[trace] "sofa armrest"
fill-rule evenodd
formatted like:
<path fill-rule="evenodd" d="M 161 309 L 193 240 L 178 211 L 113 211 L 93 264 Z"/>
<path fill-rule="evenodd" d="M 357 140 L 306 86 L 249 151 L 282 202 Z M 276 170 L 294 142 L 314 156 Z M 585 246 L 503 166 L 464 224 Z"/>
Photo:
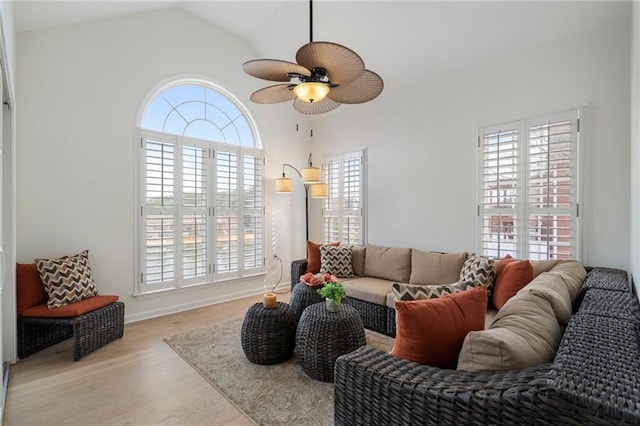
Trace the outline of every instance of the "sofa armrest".
<path fill-rule="evenodd" d="M 291 289 L 300 281 L 300 277 L 306 273 L 307 267 L 307 259 L 299 259 L 301 260 L 296 260 L 292 262 L 291 267 Z"/>
<path fill-rule="evenodd" d="M 425 424 L 524 424 L 534 419 L 544 422 L 544 418 L 550 423 L 559 419 L 541 409 L 548 400 L 548 392 L 554 392 L 547 385 L 551 364 L 545 364 L 532 368 L 511 371 L 482 373 L 440 369 L 407 361 L 364 345 L 356 351 L 338 358 L 335 368 L 335 425 L 374 424 L 378 425 Z"/>

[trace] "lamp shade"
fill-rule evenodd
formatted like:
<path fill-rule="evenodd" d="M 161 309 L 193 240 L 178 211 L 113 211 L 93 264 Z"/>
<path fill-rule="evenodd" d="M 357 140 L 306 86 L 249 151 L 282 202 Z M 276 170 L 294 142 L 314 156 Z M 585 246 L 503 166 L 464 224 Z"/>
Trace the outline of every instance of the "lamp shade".
<path fill-rule="evenodd" d="M 319 168 L 310 166 L 303 169 L 301 174 L 303 183 L 306 184 L 312 184 L 319 183 L 320 181 L 321 172 Z"/>
<path fill-rule="evenodd" d="M 295 86 L 293 90 L 296 96 L 301 100 L 308 103 L 318 102 L 325 98 L 329 91 L 328 85 L 322 83 L 316 82 L 304 82 L 306 83 L 301 83 Z"/>
<path fill-rule="evenodd" d="M 327 198 L 328 196 L 328 185 L 325 183 L 319 183 L 311 185 L 310 186 L 310 193 L 312 198 Z"/>
<path fill-rule="evenodd" d="M 293 189 L 293 179 L 286 177 L 282 176 L 284 177 L 278 178 L 276 180 L 276 193 L 291 193 Z"/>

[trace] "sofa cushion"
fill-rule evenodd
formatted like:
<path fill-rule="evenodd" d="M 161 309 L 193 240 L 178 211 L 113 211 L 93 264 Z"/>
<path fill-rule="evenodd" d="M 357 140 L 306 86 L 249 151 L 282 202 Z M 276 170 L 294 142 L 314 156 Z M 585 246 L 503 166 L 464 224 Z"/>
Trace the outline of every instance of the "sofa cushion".
<path fill-rule="evenodd" d="M 498 309 L 502 308 L 507 301 L 530 282 L 534 279 L 534 268 L 528 260 L 517 261 L 507 254 L 504 258 L 499 261 L 496 270 L 496 275 L 494 289 L 492 296 L 493 305 Z"/>
<path fill-rule="evenodd" d="M 412 361 L 436 367 L 452 369 L 456 366 L 459 352 L 466 335 L 471 331 L 483 329 L 487 304 L 486 287 L 479 287 L 462 292 L 432 299 L 396 302 L 397 322 L 397 333 L 392 355 Z"/>
<path fill-rule="evenodd" d="M 41 279 L 35 263 L 27 264 L 22 264 L 18 263 L 16 269 L 17 295 L 17 316 L 20 316 L 25 309 L 42 304 L 46 304 L 47 300 L 47 294 Z"/>
<path fill-rule="evenodd" d="M 119 297 L 116 295 L 100 295 L 87 298 L 77 302 L 56 308 L 49 308 L 46 303 L 23 310 L 23 317 L 53 318 L 61 318 L 78 316 L 98 309 L 111 304 L 117 301 Z"/>
<path fill-rule="evenodd" d="M 364 266 L 365 260 L 366 250 L 365 246 L 352 246 L 352 266 L 354 275 L 359 276 L 364 276 Z"/>
<path fill-rule="evenodd" d="M 510 299 L 496 315 L 488 330 L 469 333 L 463 344 L 458 362 L 458 369 L 470 371 L 489 371 L 519 369 L 533 366 L 553 361 L 562 336 L 560 326 L 548 301 L 534 294 L 522 291 Z"/>
<path fill-rule="evenodd" d="M 322 245 L 324 246 L 320 246 L 321 258 L 321 262 L 320 273 L 328 273 L 337 277 L 350 278 L 354 276 L 352 265 L 352 250 L 351 246 L 341 246 L 335 247 Z"/>
<path fill-rule="evenodd" d="M 569 289 L 562 278 L 555 274 L 548 272 L 543 272 L 521 291 L 531 293 L 547 300 L 552 308 L 557 320 L 562 326 L 566 326 L 572 314 L 572 301 L 570 296 Z"/>
<path fill-rule="evenodd" d="M 405 283 L 409 281 L 411 269 L 411 250 L 407 248 L 397 248 L 372 245 L 368 245 L 366 249 L 364 268 L 364 276 L 378 278 Z"/>
<path fill-rule="evenodd" d="M 550 271 L 552 268 L 562 261 L 561 259 L 546 259 L 544 260 L 532 260 L 530 261 L 534 269 L 534 278 L 541 274 L 541 273 Z"/>
<path fill-rule="evenodd" d="M 387 296 L 391 291 L 392 282 L 387 280 L 365 276 L 352 279 L 343 280 L 342 283 L 345 288 L 347 296 L 368 302 L 383 306 L 385 305 Z"/>
<path fill-rule="evenodd" d="M 428 252 L 415 249 L 411 249 L 411 271 L 409 281 L 410 284 L 429 285 L 451 284 L 458 281 L 462 267 L 467 257 L 467 253 L 450 253 L 444 254 Z"/>
<path fill-rule="evenodd" d="M 315 274 L 320 272 L 321 262 L 320 244 L 315 243 L 311 241 L 307 241 L 307 268 L 306 273 L 311 273 Z M 328 243 L 329 246 L 338 246 L 339 242 Z"/>
<path fill-rule="evenodd" d="M 477 286 L 483 285 L 487 287 L 487 293 L 488 297 L 491 297 L 494 284 L 495 274 L 495 263 L 494 259 L 489 258 L 475 254 L 470 254 L 464 262 L 459 278 L 459 282 L 472 282 L 474 287 Z"/>
<path fill-rule="evenodd" d="M 581 288 L 583 282 L 586 277 L 587 273 L 581 263 L 575 260 L 563 260 L 554 266 L 548 273 L 559 276 L 566 284 L 572 301 L 575 299 Z"/>
<path fill-rule="evenodd" d="M 79 301 L 98 294 L 92 275 L 91 269 L 89 265 L 88 250 L 84 251 L 74 256 L 57 259 L 36 259 L 37 268 L 48 295 L 47 304 L 48 308 L 55 308 Z"/>
<path fill-rule="evenodd" d="M 397 301 L 420 300 L 442 297 L 442 296 L 457 293 L 473 287 L 471 283 L 456 282 L 451 284 L 441 285 L 418 285 L 399 283 L 392 283 L 392 293 L 396 302 Z"/>

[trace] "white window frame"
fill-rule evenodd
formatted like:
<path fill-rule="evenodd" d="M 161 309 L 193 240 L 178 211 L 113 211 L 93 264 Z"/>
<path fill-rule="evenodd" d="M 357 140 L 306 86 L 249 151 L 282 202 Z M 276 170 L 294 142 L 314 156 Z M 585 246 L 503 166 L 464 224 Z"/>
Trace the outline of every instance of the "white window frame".
<path fill-rule="evenodd" d="M 136 131 L 136 197 L 135 288 L 134 295 L 136 296 L 262 275 L 265 271 L 265 250 L 264 155 L 254 121 L 243 106 L 226 90 L 212 83 L 199 79 L 187 79 L 162 84 L 155 91 L 156 95 L 147 97 L 144 107 L 165 89 L 182 84 L 196 84 L 217 91 L 231 101 L 245 117 L 251 128 L 254 136 L 255 147 L 249 147 L 238 144 L 210 141 L 145 129 L 138 127 Z M 145 205 L 147 196 L 146 143 L 148 139 L 166 142 L 173 145 L 173 206 L 157 210 L 159 213 L 172 215 L 174 219 L 173 232 L 173 279 L 148 283 L 146 276 L 147 215 L 156 210 Z M 237 155 L 237 185 L 238 199 L 236 208 L 228 209 L 228 213 L 232 212 L 237 221 L 237 269 L 229 272 L 218 271 L 218 253 L 217 222 L 224 209 L 218 208 L 216 195 L 217 169 L 216 155 L 219 151 L 232 152 Z M 183 278 L 183 239 L 179 237 L 183 233 L 184 217 L 190 214 L 206 214 L 206 272 L 200 276 Z M 185 207 L 182 201 L 183 177 L 182 160 L 184 146 L 195 146 L 206 150 L 206 207 Z M 254 195 L 260 199 L 259 209 L 246 209 L 243 201 L 245 172 L 244 161 L 246 155 L 254 157 L 259 167 L 259 186 Z M 259 240 L 261 259 L 253 259 L 252 265 L 247 265 L 244 256 L 245 227 L 243 222 L 245 215 L 254 216 L 259 215 L 253 237 Z M 143 115 L 139 112 L 138 123 L 140 123 Z"/>
<path fill-rule="evenodd" d="M 362 148 L 355 150 L 350 150 L 342 153 L 332 154 L 324 156 L 322 170 L 324 182 L 328 184 L 328 197 L 324 204 L 322 211 L 322 238 L 325 243 L 329 243 L 338 240 L 341 244 L 360 245 L 366 245 L 367 241 L 367 208 L 366 192 L 367 185 L 366 148 Z M 360 160 L 359 187 L 359 192 L 360 206 L 352 209 L 345 208 L 344 204 L 345 170 L 345 162 L 349 160 Z M 344 232 L 344 221 L 350 217 L 358 217 L 360 221 L 360 234 L 358 238 L 348 241 Z M 338 223 L 338 234 L 329 237 L 326 230 L 326 221 L 328 217 L 333 217 L 337 219 Z M 328 167 L 331 162 L 338 162 L 338 176 L 334 187 L 328 178 Z M 337 191 L 335 198 L 339 207 L 335 209 L 328 208 L 333 195 Z"/>
<path fill-rule="evenodd" d="M 582 236 L 583 210 L 580 205 L 582 198 L 582 175 L 584 156 L 582 152 L 585 138 L 583 120 L 585 113 L 585 106 L 580 106 L 552 113 L 505 122 L 498 124 L 482 125 L 477 127 L 476 163 L 477 167 L 476 176 L 476 249 L 478 253 L 503 257 L 506 253 L 518 258 L 544 258 L 530 251 L 530 216 L 534 214 L 563 214 L 570 216 L 571 230 L 571 250 L 570 257 L 578 260 L 582 259 Z M 570 206 L 566 208 L 547 208 L 533 207 L 529 205 L 530 189 L 529 185 L 530 167 L 530 128 L 545 122 L 556 122 L 571 119 L 571 187 Z M 507 203 L 504 207 L 484 208 L 484 150 L 483 141 L 486 134 L 516 129 L 518 135 L 517 148 L 517 178 L 518 190 L 513 203 Z M 510 250 L 509 244 L 503 249 L 486 251 L 484 245 L 485 215 L 502 214 L 515 216 L 515 251 Z"/>

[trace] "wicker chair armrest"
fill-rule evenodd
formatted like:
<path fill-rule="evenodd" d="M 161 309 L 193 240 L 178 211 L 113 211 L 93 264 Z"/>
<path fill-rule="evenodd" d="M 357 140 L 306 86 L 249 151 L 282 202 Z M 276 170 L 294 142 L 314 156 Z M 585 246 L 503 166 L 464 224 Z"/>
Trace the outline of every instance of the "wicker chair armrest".
<path fill-rule="evenodd" d="M 532 418 L 541 419 L 548 416 L 541 409 L 548 393 L 553 392 L 548 386 L 548 374 L 552 364 L 543 364 L 533 368 L 511 371 L 482 373 L 440 369 L 404 360 L 366 346 L 337 359 L 335 369 L 335 425 L 372 424 L 382 425 L 417 424 L 520 424 L 530 422 Z"/>
<path fill-rule="evenodd" d="M 291 289 L 300 281 L 300 277 L 306 273 L 307 265 L 307 259 L 302 259 L 298 260 L 294 260 L 291 264 Z"/>

